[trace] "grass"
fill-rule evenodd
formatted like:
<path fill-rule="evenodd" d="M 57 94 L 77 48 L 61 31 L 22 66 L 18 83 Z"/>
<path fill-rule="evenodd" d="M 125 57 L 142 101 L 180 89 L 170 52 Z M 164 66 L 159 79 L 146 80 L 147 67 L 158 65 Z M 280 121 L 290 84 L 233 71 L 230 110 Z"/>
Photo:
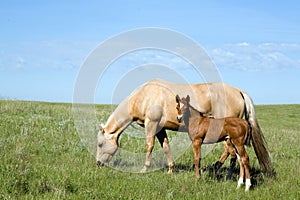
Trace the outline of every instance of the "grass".
<path fill-rule="evenodd" d="M 223 149 L 222 145 L 217 145 L 214 150 L 202 159 L 201 166 L 206 170 L 196 185 L 194 181 L 194 172 L 192 168 L 193 159 L 191 147 L 175 161 L 177 167 L 173 175 L 168 175 L 165 168 L 144 174 L 134 173 L 125 173 L 110 167 L 97 168 L 95 164 L 95 155 L 89 152 L 81 140 L 75 128 L 71 104 L 47 103 L 15 101 L 7 101 L 1 100 L 0 108 L 0 199 L 147 199 L 258 199 L 300 199 L 300 174 L 299 167 L 300 150 L 299 146 L 300 140 L 300 105 L 275 105 L 255 106 L 258 118 L 268 144 L 274 166 L 277 174 L 277 178 L 267 178 L 260 170 L 252 148 L 247 148 L 250 158 L 253 187 L 250 192 L 245 193 L 243 189 L 236 191 L 236 175 L 229 181 L 224 180 L 229 163 L 229 158 L 221 170 L 221 177 L 218 181 L 212 176 L 209 170 L 221 154 Z M 145 152 L 145 140 L 141 137 L 133 140 L 126 131 L 120 139 L 122 148 L 137 152 Z M 98 105 L 96 115 L 100 122 L 105 122 L 112 110 L 111 106 L 105 105 Z M 171 139 L 177 135 L 173 132 L 168 132 Z M 133 133 L 135 129 L 129 126 L 129 132 Z M 143 129 L 135 130 L 142 135 Z M 157 141 L 155 149 L 160 149 Z"/>

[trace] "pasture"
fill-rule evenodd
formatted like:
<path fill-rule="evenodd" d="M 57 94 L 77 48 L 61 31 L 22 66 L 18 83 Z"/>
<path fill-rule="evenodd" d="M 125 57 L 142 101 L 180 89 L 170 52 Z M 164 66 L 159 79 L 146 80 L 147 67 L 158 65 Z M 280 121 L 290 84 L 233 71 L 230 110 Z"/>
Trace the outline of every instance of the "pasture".
<path fill-rule="evenodd" d="M 238 169 L 231 181 L 225 181 L 226 170 L 229 166 L 229 158 L 222 167 L 218 180 L 214 178 L 210 170 L 223 151 L 223 147 L 220 143 L 206 156 L 201 159 L 201 166 L 204 172 L 196 185 L 194 179 L 192 147 L 189 147 L 185 153 L 175 160 L 175 172 L 171 175 L 167 174 L 167 166 L 162 169 L 147 173 L 126 173 L 109 167 L 97 168 L 95 161 L 95 156 L 90 153 L 82 142 L 75 129 L 71 104 L 12 101 L 0 100 L 0 199 L 103 199 L 235 199 L 300 199 L 300 150 L 299 146 L 300 140 L 300 105 L 272 105 L 256 106 L 257 117 L 267 142 L 277 177 L 266 177 L 260 169 L 252 147 L 246 149 L 250 156 L 251 178 L 253 186 L 249 192 L 245 193 L 243 188 L 236 190 Z M 140 139 L 130 139 L 125 132 L 120 139 L 122 147 L 138 152 L 145 152 L 145 141 Z M 104 123 L 109 116 L 112 110 L 110 105 L 96 105 L 98 122 Z M 188 133 L 176 133 L 168 131 L 171 142 L 175 134 L 181 134 L 186 138 Z M 159 145 L 156 140 L 155 149 L 160 149 Z"/>

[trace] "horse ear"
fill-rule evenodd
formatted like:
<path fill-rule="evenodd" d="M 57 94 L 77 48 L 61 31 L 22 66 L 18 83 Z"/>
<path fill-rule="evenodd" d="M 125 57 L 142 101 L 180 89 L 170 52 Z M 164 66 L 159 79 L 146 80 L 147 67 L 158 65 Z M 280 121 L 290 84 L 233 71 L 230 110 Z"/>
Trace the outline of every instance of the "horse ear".
<path fill-rule="evenodd" d="M 178 94 L 176 96 L 176 102 L 179 103 L 180 102 L 180 98 Z"/>
<path fill-rule="evenodd" d="M 100 132 L 103 133 L 104 133 L 104 127 L 103 129 L 102 125 L 99 125 Z"/>
<path fill-rule="evenodd" d="M 189 104 L 190 101 L 190 97 L 191 96 L 187 95 L 186 100 Z"/>

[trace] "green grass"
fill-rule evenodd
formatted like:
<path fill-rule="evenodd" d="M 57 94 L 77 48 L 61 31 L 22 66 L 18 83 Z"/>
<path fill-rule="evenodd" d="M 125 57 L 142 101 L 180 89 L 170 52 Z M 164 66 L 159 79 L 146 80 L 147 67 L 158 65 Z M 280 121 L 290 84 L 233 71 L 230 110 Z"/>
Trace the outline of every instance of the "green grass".
<path fill-rule="evenodd" d="M 256 110 L 258 118 L 268 144 L 272 159 L 277 175 L 277 179 L 265 177 L 260 171 L 258 163 L 252 148 L 247 148 L 250 158 L 253 187 L 250 192 L 245 193 L 243 189 L 236 190 L 236 173 L 230 181 L 226 182 L 223 178 L 217 180 L 206 170 L 197 184 L 194 183 L 194 172 L 192 168 L 193 160 L 191 147 L 175 161 L 177 166 L 174 175 L 167 175 L 166 168 L 143 174 L 135 173 L 125 173 L 109 167 L 99 168 L 95 166 L 95 156 L 90 153 L 82 142 L 75 128 L 71 104 L 46 103 L 15 101 L 0 101 L 0 199 L 92 199 L 211 199 L 300 199 L 300 172 L 299 167 L 300 150 L 299 146 L 300 140 L 300 105 L 277 105 L 257 106 Z M 145 152 L 144 138 L 130 139 L 125 132 L 120 141 L 123 148 L 138 152 Z M 222 153 L 223 148 L 220 143 L 213 151 L 202 159 L 201 167 L 209 169 Z M 96 115 L 100 122 L 105 122 L 112 110 L 111 106 L 105 105 L 98 105 Z M 169 133 L 170 140 L 177 135 L 173 132 Z M 229 158 L 222 168 L 226 169 L 229 165 Z M 226 170 L 221 170 L 221 175 L 226 175 Z M 135 132 L 135 128 L 129 127 L 131 132 Z M 156 149 L 160 148 L 156 140 Z M 140 129 L 136 131 L 144 131 Z"/>

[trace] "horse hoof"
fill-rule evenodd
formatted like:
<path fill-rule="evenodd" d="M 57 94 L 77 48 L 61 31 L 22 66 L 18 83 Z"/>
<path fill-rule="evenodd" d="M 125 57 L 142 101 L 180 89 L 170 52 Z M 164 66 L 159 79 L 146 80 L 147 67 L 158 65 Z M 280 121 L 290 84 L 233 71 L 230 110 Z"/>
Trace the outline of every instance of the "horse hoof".
<path fill-rule="evenodd" d="M 236 188 L 236 189 L 240 189 L 243 184 L 244 183 L 239 183 Z"/>
<path fill-rule="evenodd" d="M 214 165 L 214 171 L 216 175 L 218 171 L 220 169 L 223 164 L 224 163 L 222 163 L 219 161 L 217 161 Z"/>
<path fill-rule="evenodd" d="M 245 191 L 249 191 L 250 187 L 251 187 L 251 183 L 250 179 L 246 179 L 246 186 Z"/>
<path fill-rule="evenodd" d="M 140 173 L 145 173 L 147 171 L 147 167 L 145 165 L 140 171 Z"/>
<path fill-rule="evenodd" d="M 237 188 L 238 190 L 244 183 L 243 178 L 241 176 L 238 181 Z"/>
<path fill-rule="evenodd" d="M 170 164 L 169 163 L 168 174 L 172 174 L 173 173 L 174 165 L 175 167 L 174 163 L 174 162 Z"/>

